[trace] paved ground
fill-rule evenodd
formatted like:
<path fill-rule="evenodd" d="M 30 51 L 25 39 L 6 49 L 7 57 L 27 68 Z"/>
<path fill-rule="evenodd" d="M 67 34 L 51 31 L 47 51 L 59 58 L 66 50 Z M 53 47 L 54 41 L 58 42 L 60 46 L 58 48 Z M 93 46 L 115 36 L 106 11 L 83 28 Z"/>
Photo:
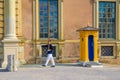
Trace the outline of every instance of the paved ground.
<path fill-rule="evenodd" d="M 43 67 L 39 65 L 25 65 L 20 67 L 17 72 L 0 72 L 0 80 L 120 80 L 120 66 L 106 65 L 105 64 L 103 68 L 93 68 L 83 67 L 77 66 L 74 64 L 56 64 L 58 65 L 54 68 L 48 67 L 50 66 L 46 67 Z"/>

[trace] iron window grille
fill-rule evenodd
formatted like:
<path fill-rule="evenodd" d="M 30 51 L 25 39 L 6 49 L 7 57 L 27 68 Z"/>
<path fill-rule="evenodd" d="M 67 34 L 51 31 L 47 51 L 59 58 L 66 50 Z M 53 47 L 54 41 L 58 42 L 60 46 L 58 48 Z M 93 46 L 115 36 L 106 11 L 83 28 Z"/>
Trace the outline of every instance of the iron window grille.
<path fill-rule="evenodd" d="M 113 56 L 113 46 L 101 46 L 101 56 Z"/>

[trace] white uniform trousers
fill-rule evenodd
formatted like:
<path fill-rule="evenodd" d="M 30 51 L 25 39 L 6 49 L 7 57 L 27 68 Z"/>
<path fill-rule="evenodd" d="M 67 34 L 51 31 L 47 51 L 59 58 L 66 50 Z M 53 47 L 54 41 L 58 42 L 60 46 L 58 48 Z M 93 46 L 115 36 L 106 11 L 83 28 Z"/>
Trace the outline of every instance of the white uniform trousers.
<path fill-rule="evenodd" d="M 48 54 L 47 56 L 45 65 L 47 66 L 50 60 L 51 60 L 52 65 L 56 65 L 55 64 L 52 54 Z"/>

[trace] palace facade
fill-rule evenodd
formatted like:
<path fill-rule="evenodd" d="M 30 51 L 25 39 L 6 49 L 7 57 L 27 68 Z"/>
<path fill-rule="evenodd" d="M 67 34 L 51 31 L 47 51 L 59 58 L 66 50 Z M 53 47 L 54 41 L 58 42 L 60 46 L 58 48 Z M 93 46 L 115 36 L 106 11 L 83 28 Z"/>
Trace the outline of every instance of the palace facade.
<path fill-rule="evenodd" d="M 54 47 L 53 55 L 57 63 L 58 62 L 76 62 L 79 60 L 80 54 L 80 41 L 79 32 L 76 31 L 79 29 L 88 26 L 88 25 L 99 29 L 98 49 L 98 53 L 99 61 L 113 63 L 120 63 L 120 0 L 0 0 L 0 60 L 1 66 L 5 66 L 7 63 L 7 55 L 11 55 L 12 54 L 17 56 L 17 60 L 22 64 L 29 63 L 38 63 L 42 60 L 44 60 L 46 56 L 46 52 L 47 48 L 44 46 L 47 42 L 47 39 L 50 38 Z"/>

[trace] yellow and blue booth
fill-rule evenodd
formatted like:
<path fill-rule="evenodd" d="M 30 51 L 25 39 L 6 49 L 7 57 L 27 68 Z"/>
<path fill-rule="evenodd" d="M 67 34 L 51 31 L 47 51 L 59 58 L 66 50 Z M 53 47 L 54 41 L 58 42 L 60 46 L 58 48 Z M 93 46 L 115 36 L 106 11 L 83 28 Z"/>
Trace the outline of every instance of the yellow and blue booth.
<path fill-rule="evenodd" d="M 88 26 L 83 28 L 82 28 L 76 31 L 79 31 L 80 35 L 80 61 L 85 62 L 90 62 L 90 61 L 94 62 L 98 62 L 98 29 L 93 27 Z"/>

